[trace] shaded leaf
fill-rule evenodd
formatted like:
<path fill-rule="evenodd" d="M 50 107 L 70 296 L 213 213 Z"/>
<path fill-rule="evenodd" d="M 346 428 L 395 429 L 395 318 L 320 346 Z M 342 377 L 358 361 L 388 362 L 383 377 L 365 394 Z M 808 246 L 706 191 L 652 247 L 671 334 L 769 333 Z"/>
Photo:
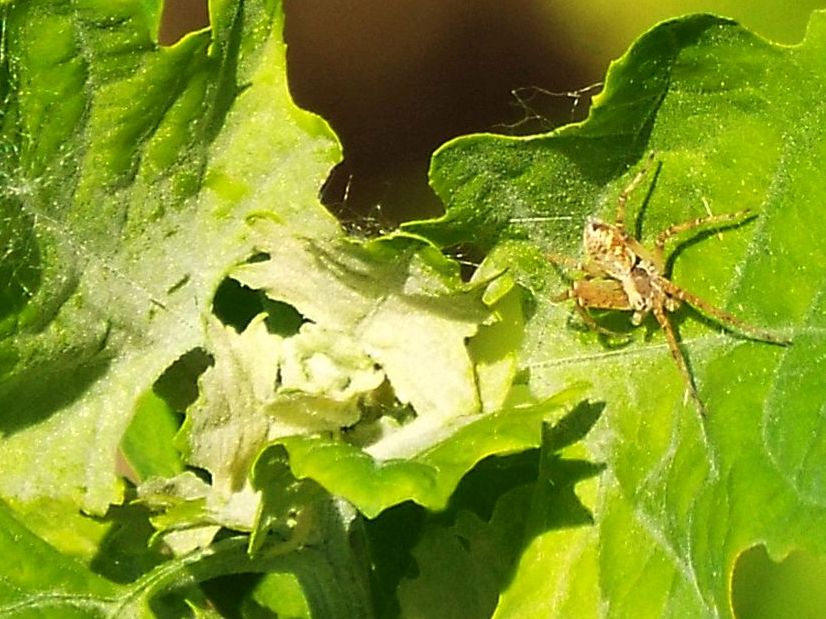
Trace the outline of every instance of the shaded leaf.
<path fill-rule="evenodd" d="M 93 573 L 78 561 L 65 556 L 31 533 L 4 503 L 0 503 L 0 548 L 7 564 L 15 569 L 5 570 L 0 585 L 0 612 L 3 616 L 24 617 L 29 616 L 104 617 L 109 613 L 109 597 L 123 592 L 122 588 Z"/>

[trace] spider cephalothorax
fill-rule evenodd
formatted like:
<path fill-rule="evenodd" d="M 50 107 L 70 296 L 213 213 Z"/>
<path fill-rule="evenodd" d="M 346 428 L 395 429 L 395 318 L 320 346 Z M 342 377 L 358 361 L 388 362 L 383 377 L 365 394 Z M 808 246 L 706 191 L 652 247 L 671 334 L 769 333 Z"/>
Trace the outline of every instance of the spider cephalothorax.
<path fill-rule="evenodd" d="M 753 339 L 786 346 L 789 341 L 747 323 L 678 286 L 665 277 L 665 244 L 672 236 L 701 226 L 733 224 L 747 220 L 753 214 L 747 209 L 728 214 L 712 215 L 669 226 L 657 236 L 653 249 L 648 249 L 626 231 L 624 223 L 625 207 L 629 195 L 642 180 L 647 170 L 646 165 L 620 194 L 614 224 L 592 217 L 588 218 L 583 229 L 583 248 L 584 258 L 581 263 L 555 255 L 549 255 L 552 262 L 582 272 L 585 276 L 574 281 L 571 287 L 555 300 L 575 299 L 575 307 L 587 325 L 600 332 L 615 335 L 597 323 L 591 315 L 589 309 L 632 311 L 632 324 L 638 325 L 652 313 L 664 332 L 672 355 L 685 381 L 687 391 L 702 413 L 704 408 L 667 314 L 674 311 L 685 302 L 730 329 L 741 332 Z"/>

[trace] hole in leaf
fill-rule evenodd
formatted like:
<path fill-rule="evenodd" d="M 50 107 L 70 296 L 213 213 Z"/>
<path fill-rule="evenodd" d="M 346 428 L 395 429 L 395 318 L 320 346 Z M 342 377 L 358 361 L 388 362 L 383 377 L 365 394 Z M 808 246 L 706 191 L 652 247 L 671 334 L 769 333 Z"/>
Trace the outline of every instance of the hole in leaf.
<path fill-rule="evenodd" d="M 214 363 L 213 359 L 204 349 L 196 348 L 179 357 L 157 380 L 153 386 L 153 392 L 167 402 L 174 411 L 182 412 L 197 400 L 198 392 L 197 380 L 206 369 Z"/>
<path fill-rule="evenodd" d="M 300 327 L 305 321 L 304 317 L 292 306 L 286 303 L 269 299 L 264 297 L 263 304 L 268 316 L 266 321 L 268 330 L 272 333 L 286 337 L 298 333 Z"/>
<path fill-rule="evenodd" d="M 171 477 L 183 471 L 180 454 L 174 444 L 176 435 L 182 422 L 182 416 L 174 411 L 166 400 L 157 395 L 153 390 L 148 390 L 138 399 L 133 417 L 122 437 L 118 456 L 117 467 L 118 473 L 133 484 L 137 485 L 152 476 Z M 151 436 L 151 440 L 146 439 Z"/>
<path fill-rule="evenodd" d="M 244 331 L 255 316 L 265 311 L 267 315 L 266 322 L 268 330 L 272 333 L 284 336 L 294 335 L 305 321 L 304 317 L 292 306 L 286 303 L 269 299 L 263 292 L 251 289 L 230 278 L 226 278 L 219 286 L 213 300 L 213 312 L 223 323 L 234 328 L 239 332 Z"/>
<path fill-rule="evenodd" d="M 363 202 L 357 203 L 352 200 L 350 191 L 353 175 L 347 162 L 343 161 L 333 167 L 321 187 L 319 198 L 322 203 L 338 220 L 348 235 L 363 239 L 370 239 L 389 233 L 395 226 L 395 222 L 390 222 L 384 213 L 380 202 L 367 204 Z"/>
<path fill-rule="evenodd" d="M 208 485 L 212 486 L 212 475 L 210 471 L 206 469 L 191 465 L 187 467 L 187 471 L 191 473 L 204 482 Z M 222 529 L 222 530 L 215 539 L 216 541 L 220 538 L 218 536 L 225 534 L 226 530 Z"/>
<path fill-rule="evenodd" d="M 256 291 L 243 285 L 231 278 L 225 278 L 219 286 L 213 300 L 213 312 L 222 323 L 235 328 L 239 332 L 243 331 L 254 317 L 264 310 L 261 295 Z"/>
<path fill-rule="evenodd" d="M 826 617 L 826 581 L 823 576 L 826 572 L 826 557 L 799 550 L 791 552 L 786 558 L 778 562 L 771 560 L 764 545 L 759 545 L 742 552 L 736 562 L 732 582 L 732 608 L 737 619 L 765 619 L 781 617 L 793 617 L 803 619 Z"/>

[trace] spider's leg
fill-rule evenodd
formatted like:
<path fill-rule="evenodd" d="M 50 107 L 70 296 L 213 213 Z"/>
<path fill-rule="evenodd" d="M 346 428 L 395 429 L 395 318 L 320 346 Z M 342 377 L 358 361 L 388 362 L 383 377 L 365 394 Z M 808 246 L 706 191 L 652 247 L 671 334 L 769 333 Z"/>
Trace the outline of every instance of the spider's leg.
<path fill-rule="evenodd" d="M 655 156 L 655 151 L 652 151 L 649 155 L 647 160 L 639 172 L 635 175 L 631 181 L 619 195 L 617 201 L 617 210 L 614 224 L 620 228 L 624 228 L 625 213 L 627 201 L 630 195 L 640 184 L 646 175 L 650 168 Z"/>
<path fill-rule="evenodd" d="M 664 258 L 664 248 L 667 241 L 672 237 L 683 232 L 706 225 L 723 224 L 729 223 L 744 219 L 754 214 L 749 208 L 731 213 L 712 215 L 703 217 L 669 226 L 658 235 L 655 242 L 655 248 L 654 252 L 657 260 L 662 263 Z"/>
<path fill-rule="evenodd" d="M 685 357 L 678 343 L 675 332 L 665 312 L 664 308 L 660 305 L 655 305 L 651 310 L 664 332 L 672 356 L 682 376 L 686 386 L 686 395 L 690 397 L 695 403 L 701 415 L 706 416 L 705 408 L 697 392 L 696 387 Z"/>
<path fill-rule="evenodd" d="M 553 264 L 570 270 L 584 272 L 584 266 L 577 261 L 571 258 L 551 252 L 546 254 L 547 259 Z"/>
<path fill-rule="evenodd" d="M 627 337 L 625 334 L 609 330 L 598 323 L 588 311 L 588 307 L 600 307 L 604 309 L 628 310 L 627 299 L 615 280 L 595 280 L 586 278 L 576 282 L 570 287 L 561 293 L 552 297 L 550 302 L 559 303 L 572 299 L 575 301 L 574 308 L 586 325 L 593 330 L 605 335 L 613 337 Z"/>
<path fill-rule="evenodd" d="M 628 335 L 608 329 L 599 324 L 588 311 L 585 307 L 581 305 L 577 302 L 574 307 L 578 314 L 588 327 L 597 332 L 607 336 L 613 337 L 628 338 Z"/>
<path fill-rule="evenodd" d="M 575 294 L 573 288 L 571 287 L 558 294 L 551 297 L 550 300 L 553 303 L 560 303 L 566 301 L 570 299 L 575 298 Z"/>
<path fill-rule="evenodd" d="M 695 307 L 721 324 L 753 339 L 779 345 L 786 346 L 792 343 L 790 339 L 782 337 L 768 331 L 752 325 L 742 320 L 726 311 L 715 306 L 696 295 L 683 289 L 664 278 L 660 278 L 660 285 L 670 295 Z"/>
<path fill-rule="evenodd" d="M 583 262 L 579 262 L 571 258 L 551 252 L 545 255 L 551 263 L 564 269 L 579 272 L 591 277 L 599 277 L 604 275 L 604 271 L 592 261 Z"/>

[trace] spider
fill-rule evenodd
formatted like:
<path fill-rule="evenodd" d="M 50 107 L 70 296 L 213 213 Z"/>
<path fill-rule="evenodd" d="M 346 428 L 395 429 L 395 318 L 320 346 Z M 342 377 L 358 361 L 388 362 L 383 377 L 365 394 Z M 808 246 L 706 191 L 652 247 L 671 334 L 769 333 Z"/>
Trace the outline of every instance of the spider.
<path fill-rule="evenodd" d="M 584 261 L 580 263 L 566 257 L 550 254 L 549 259 L 556 265 L 584 273 L 582 278 L 574 280 L 570 288 L 551 300 L 558 302 L 575 299 L 574 307 L 587 325 L 598 332 L 612 336 L 619 335 L 603 327 L 589 314 L 589 309 L 632 311 L 631 323 L 637 327 L 651 313 L 664 332 L 672 356 L 684 380 L 686 387 L 684 402 L 690 395 L 701 415 L 705 415 L 705 409 L 668 315 L 685 302 L 729 330 L 741 333 L 751 339 L 784 346 L 789 345 L 790 341 L 747 323 L 675 284 L 666 277 L 665 243 L 676 235 L 702 226 L 744 223 L 754 215 L 749 209 L 726 214 L 712 215 L 669 226 L 656 237 L 653 249 L 648 249 L 627 232 L 624 224 L 626 205 L 629 196 L 643 180 L 654 158 L 653 152 L 647 162 L 618 197 L 615 221 L 611 224 L 594 217 L 588 217 L 583 230 Z"/>

